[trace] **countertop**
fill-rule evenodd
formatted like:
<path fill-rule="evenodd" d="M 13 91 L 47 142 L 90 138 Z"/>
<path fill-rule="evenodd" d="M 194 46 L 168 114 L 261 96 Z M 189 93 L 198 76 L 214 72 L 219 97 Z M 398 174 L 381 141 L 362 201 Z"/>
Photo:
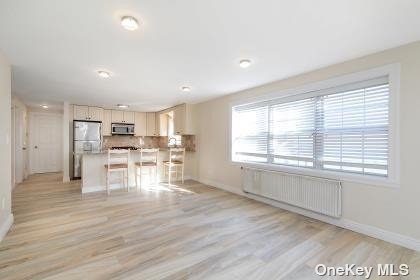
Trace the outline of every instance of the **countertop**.
<path fill-rule="evenodd" d="M 85 152 L 80 155 L 98 155 L 107 154 L 108 152 L 108 150 L 101 150 L 103 151 L 95 152 Z M 169 148 L 159 148 L 160 153 L 161 152 L 165 152 L 169 151 Z M 139 150 L 130 150 L 130 153 L 135 153 L 140 152 L 140 148 Z M 194 151 L 190 151 L 186 150 L 186 152 L 196 152 Z"/>

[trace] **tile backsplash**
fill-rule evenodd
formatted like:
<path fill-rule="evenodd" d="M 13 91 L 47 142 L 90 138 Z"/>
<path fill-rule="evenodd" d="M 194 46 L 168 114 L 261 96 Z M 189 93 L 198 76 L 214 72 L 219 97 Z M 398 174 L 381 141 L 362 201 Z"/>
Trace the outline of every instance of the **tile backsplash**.
<path fill-rule="evenodd" d="M 125 146 L 133 146 L 139 148 L 168 148 L 168 137 L 164 136 L 145 136 L 141 137 L 135 136 L 123 136 L 115 135 L 113 136 L 104 136 L 103 139 L 102 149 L 106 150 L 112 147 Z M 195 139 L 195 135 L 182 135 L 181 146 L 185 147 L 187 151 L 196 151 Z"/>

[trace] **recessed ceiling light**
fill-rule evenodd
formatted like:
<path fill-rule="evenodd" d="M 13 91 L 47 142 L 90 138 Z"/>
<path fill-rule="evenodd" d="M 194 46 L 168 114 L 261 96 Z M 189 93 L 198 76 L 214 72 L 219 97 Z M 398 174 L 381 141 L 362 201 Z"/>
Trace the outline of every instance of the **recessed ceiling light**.
<path fill-rule="evenodd" d="M 249 67 L 251 64 L 251 60 L 247 59 L 241 59 L 239 63 L 240 67 L 245 68 Z"/>
<path fill-rule="evenodd" d="M 126 29 L 132 31 L 138 29 L 139 24 L 138 23 L 137 19 L 131 16 L 125 16 L 121 18 L 121 25 Z"/>
<path fill-rule="evenodd" d="M 44 109 L 48 109 L 49 108 L 48 105 L 44 104 L 41 104 L 43 105 L 39 105 Z"/>
<path fill-rule="evenodd" d="M 181 89 L 183 92 L 190 92 L 191 91 L 191 87 L 187 86 L 182 86 Z"/>
<path fill-rule="evenodd" d="M 117 104 L 117 107 L 122 108 L 127 108 L 130 106 L 122 104 Z"/>
<path fill-rule="evenodd" d="M 109 72 L 101 70 L 100 70 L 98 71 L 97 72 L 97 73 L 100 77 L 105 78 L 109 78 L 111 75 Z"/>

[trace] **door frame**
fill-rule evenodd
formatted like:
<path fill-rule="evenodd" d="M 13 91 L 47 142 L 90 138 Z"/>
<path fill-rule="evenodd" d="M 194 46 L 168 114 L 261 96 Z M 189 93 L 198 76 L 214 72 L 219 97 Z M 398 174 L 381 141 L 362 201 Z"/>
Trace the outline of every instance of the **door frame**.
<path fill-rule="evenodd" d="M 33 151 L 34 139 L 33 140 L 34 135 L 33 130 L 32 132 L 34 125 L 34 117 L 37 116 L 52 116 L 61 118 L 61 122 L 63 119 L 63 114 L 54 112 L 43 112 L 29 111 L 28 114 L 28 136 L 29 134 L 28 141 L 28 153 L 29 161 L 28 159 L 29 165 L 29 174 L 32 174 L 39 173 L 34 171 L 33 155 Z M 61 151 L 63 147 L 62 139 L 63 137 L 63 131 L 62 126 L 60 130 L 61 139 L 60 143 Z"/>

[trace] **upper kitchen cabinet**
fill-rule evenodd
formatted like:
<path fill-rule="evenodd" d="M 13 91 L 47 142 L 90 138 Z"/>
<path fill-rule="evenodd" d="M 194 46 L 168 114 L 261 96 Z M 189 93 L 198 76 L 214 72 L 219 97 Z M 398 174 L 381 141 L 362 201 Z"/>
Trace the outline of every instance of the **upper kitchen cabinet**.
<path fill-rule="evenodd" d="M 89 105 L 89 120 L 94 121 L 103 121 L 104 108 L 94 107 L 90 107 Z"/>
<path fill-rule="evenodd" d="M 190 104 L 182 104 L 173 108 L 173 117 L 174 129 L 174 133 L 178 135 L 191 135 L 195 134 L 196 130 L 196 128 L 195 130 L 196 125 L 195 106 Z"/>
<path fill-rule="evenodd" d="M 76 120 L 81 120 L 98 121 L 102 121 L 103 119 L 103 109 L 98 107 L 83 106 L 79 105 L 74 105 L 73 108 L 73 119 Z"/>
<path fill-rule="evenodd" d="M 147 117 L 146 113 L 136 112 L 135 113 L 135 136 L 146 136 L 147 134 Z"/>
<path fill-rule="evenodd" d="M 146 122 L 147 120 L 146 129 L 146 136 L 157 136 L 156 125 L 156 113 L 146 113 Z"/>
<path fill-rule="evenodd" d="M 103 136 L 110 136 L 112 135 L 111 131 L 112 115 L 112 110 L 104 110 L 104 114 L 102 128 L 102 132 Z"/>
<path fill-rule="evenodd" d="M 135 112 L 127 111 L 123 111 L 123 115 L 124 117 L 123 122 L 126 123 L 134 124 L 135 122 Z"/>
<path fill-rule="evenodd" d="M 76 120 L 88 120 L 89 114 L 89 107 L 87 106 L 74 105 L 73 108 L 73 119 Z"/>
<path fill-rule="evenodd" d="M 112 123 L 127 123 L 134 124 L 135 122 L 135 113 L 133 112 L 116 110 L 112 110 Z"/>
<path fill-rule="evenodd" d="M 164 112 L 166 113 L 156 113 L 157 121 L 157 131 L 159 136 L 168 136 L 168 113 Z"/>
<path fill-rule="evenodd" d="M 122 111 L 116 110 L 112 110 L 111 117 L 112 115 L 111 121 L 112 119 L 112 123 L 123 123 L 124 119 L 124 112 Z"/>

